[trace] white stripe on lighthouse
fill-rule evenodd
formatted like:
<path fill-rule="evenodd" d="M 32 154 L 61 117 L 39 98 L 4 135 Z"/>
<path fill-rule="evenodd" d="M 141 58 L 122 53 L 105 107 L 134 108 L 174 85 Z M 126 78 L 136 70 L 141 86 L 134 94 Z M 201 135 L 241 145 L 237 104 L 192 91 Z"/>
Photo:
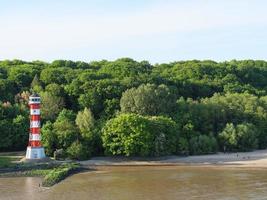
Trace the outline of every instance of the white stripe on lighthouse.
<path fill-rule="evenodd" d="M 40 121 L 31 121 L 30 126 L 32 128 L 39 128 L 40 126 Z"/>
<path fill-rule="evenodd" d="M 33 115 L 40 115 L 40 109 L 30 109 L 30 114 Z"/>
<path fill-rule="evenodd" d="M 31 141 L 41 141 L 41 135 L 39 134 L 30 134 L 29 139 Z"/>

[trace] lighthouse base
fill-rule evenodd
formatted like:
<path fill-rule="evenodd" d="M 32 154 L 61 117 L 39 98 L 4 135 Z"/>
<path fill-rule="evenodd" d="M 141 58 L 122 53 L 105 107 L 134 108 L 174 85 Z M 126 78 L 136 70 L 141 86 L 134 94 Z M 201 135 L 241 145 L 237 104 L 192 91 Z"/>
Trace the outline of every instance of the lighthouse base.
<path fill-rule="evenodd" d="M 44 148 L 42 147 L 32 147 L 28 146 L 27 149 L 26 155 L 26 159 L 42 159 L 46 157 L 45 155 Z"/>

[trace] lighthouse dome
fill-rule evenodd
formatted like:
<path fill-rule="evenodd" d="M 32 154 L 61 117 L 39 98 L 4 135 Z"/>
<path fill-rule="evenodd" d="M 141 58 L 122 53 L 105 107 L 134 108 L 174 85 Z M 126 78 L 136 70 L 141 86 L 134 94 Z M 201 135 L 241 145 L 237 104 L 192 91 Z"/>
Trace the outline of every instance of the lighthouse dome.
<path fill-rule="evenodd" d="M 35 93 L 33 93 L 33 94 L 29 96 L 31 97 L 40 97 L 39 94 Z"/>

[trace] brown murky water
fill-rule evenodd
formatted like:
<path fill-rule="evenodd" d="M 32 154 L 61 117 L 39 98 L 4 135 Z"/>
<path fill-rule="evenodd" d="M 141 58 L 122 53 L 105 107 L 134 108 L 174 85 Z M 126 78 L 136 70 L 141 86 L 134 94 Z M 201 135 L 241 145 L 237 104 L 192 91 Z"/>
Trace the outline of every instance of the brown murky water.
<path fill-rule="evenodd" d="M 7 200 L 11 199 L 28 200 L 35 199 L 60 200 L 58 199 L 77 200 L 137 200 L 142 199 L 164 200 L 179 199 L 183 200 L 198 199 L 208 200 L 217 199 L 231 200 L 250 199 L 260 200 L 267 199 L 267 170 L 259 169 L 238 169 L 220 168 L 198 167 L 110 167 L 108 168 L 102 168 L 95 171 L 88 172 L 74 175 L 57 185 L 49 189 L 39 188 L 40 178 L 0 178 L 0 199 Z"/>

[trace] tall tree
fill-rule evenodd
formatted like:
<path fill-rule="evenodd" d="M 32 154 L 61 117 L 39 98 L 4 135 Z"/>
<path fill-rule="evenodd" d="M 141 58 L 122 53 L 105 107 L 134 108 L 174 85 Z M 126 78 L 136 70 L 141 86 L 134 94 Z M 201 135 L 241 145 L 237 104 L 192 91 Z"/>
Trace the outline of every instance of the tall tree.
<path fill-rule="evenodd" d="M 91 134 L 94 128 L 95 122 L 95 120 L 92 113 L 90 109 L 86 108 L 85 107 L 83 111 L 79 111 L 77 115 L 76 120 L 75 119 L 76 124 L 80 130 L 83 137 L 92 137 L 92 135 Z"/>

